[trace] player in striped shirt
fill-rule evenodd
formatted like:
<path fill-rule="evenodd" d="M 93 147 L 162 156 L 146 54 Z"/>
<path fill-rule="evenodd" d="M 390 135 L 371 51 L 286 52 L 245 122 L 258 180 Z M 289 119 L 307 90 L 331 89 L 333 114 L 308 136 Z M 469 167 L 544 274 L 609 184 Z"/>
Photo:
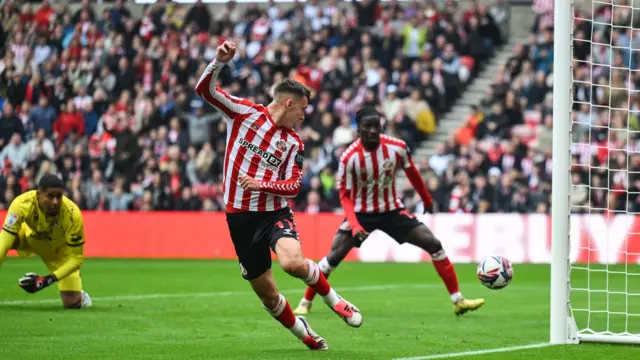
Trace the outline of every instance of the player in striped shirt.
<path fill-rule="evenodd" d="M 327 350 L 327 342 L 312 330 L 304 317 L 296 317 L 283 295 L 279 293 L 271 271 L 271 249 L 276 253 L 284 272 L 301 279 L 321 295 L 328 306 L 350 326 L 359 327 L 362 322 L 362 316 L 357 308 L 336 294 L 315 262 L 303 256 L 292 212 L 287 204 L 286 198 L 297 196 L 301 185 L 304 151 L 303 142 L 293 129 L 297 123 L 304 119 L 304 111 L 309 101 L 309 91 L 302 85 L 287 78 L 275 86 L 272 103 L 265 106 L 227 94 L 216 85 L 217 77 L 221 69 L 235 54 L 235 43 L 225 41 L 217 50 L 216 59 L 209 64 L 196 85 L 196 92 L 225 115 L 227 126 L 227 139 L 224 163 L 224 196 L 228 226 L 244 279 L 248 280 L 267 311 L 279 321 L 312 350 Z"/>
<path fill-rule="evenodd" d="M 395 184 L 395 176 L 398 168 L 402 168 L 424 203 L 428 212 L 433 206 L 431 197 L 420 175 L 411 158 L 411 154 L 404 141 L 382 134 L 381 116 L 374 108 L 368 107 L 360 110 L 356 115 L 359 137 L 341 156 L 338 173 L 338 185 L 341 202 L 346 218 L 335 235 L 330 253 L 319 262 L 320 268 L 326 278 L 335 269 L 353 247 L 359 247 L 372 230 L 381 230 L 393 238 L 399 243 L 410 243 L 427 251 L 431 256 L 435 269 L 445 284 L 454 305 L 455 314 L 460 315 L 472 310 L 476 310 L 484 304 L 484 299 L 471 300 L 465 299 L 460 292 L 455 271 L 440 242 L 426 226 L 406 210 L 397 195 Z M 307 314 L 310 310 L 315 293 L 314 289 L 309 286 L 295 313 L 300 314 Z"/>

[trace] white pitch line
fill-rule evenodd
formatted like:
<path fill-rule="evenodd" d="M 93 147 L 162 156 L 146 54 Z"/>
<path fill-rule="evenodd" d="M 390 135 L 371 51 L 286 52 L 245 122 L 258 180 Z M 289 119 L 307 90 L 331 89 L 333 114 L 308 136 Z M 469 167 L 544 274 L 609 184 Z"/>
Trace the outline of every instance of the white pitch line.
<path fill-rule="evenodd" d="M 423 356 L 415 357 L 399 358 L 393 360 L 420 360 L 441 359 L 458 357 L 469 356 L 482 355 L 487 354 L 507 352 L 530 349 L 547 347 L 552 345 L 549 343 L 537 343 L 539 344 L 534 344 L 519 346 L 506 347 L 490 349 L 483 350 L 469 351 L 453 353 L 440 354 Z"/>
<path fill-rule="evenodd" d="M 119 301 L 138 300 L 155 299 L 176 298 L 199 297 L 219 297 L 232 296 L 253 295 L 253 292 L 245 291 L 231 291 L 227 292 L 213 292 L 191 293 L 155 294 L 128 295 L 100 297 L 92 297 L 92 301 Z M 350 287 L 345 287 L 335 288 L 339 291 L 352 291 L 361 292 L 368 291 L 385 290 L 401 288 L 425 288 L 440 287 L 439 285 L 433 284 L 386 284 L 384 285 L 358 286 Z M 61 299 L 39 299 L 37 300 L 16 300 L 0 301 L 0 306 L 7 305 L 47 304 L 48 303 L 58 303 Z M 294 289 L 282 290 L 282 292 L 299 292 L 301 288 Z"/>

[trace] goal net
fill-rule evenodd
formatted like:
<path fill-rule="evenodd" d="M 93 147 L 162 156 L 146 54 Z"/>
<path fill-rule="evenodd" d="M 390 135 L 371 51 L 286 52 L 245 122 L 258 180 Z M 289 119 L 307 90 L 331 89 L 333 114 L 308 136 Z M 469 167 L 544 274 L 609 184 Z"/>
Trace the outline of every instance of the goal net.
<path fill-rule="evenodd" d="M 554 66 L 554 128 L 554 139 L 553 202 L 563 196 L 553 213 L 554 233 L 553 240 L 551 341 L 559 344 L 559 331 L 564 338 L 564 343 L 595 342 L 640 343 L 640 215 L 640 99 L 640 0 L 556 0 L 554 26 L 556 39 Z M 568 39 L 569 45 L 564 51 L 571 59 L 558 52 Z M 566 297 L 558 296 L 558 292 L 566 292 Z M 567 272 L 565 282 L 562 271 Z M 557 136 L 562 130 L 565 136 Z"/>

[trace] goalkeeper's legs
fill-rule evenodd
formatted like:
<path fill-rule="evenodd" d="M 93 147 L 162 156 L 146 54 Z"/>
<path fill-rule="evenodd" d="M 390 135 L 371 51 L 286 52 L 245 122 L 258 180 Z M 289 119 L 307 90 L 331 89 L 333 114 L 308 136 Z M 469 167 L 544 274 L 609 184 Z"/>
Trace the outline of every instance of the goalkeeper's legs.
<path fill-rule="evenodd" d="M 454 311 L 456 315 L 461 315 L 469 311 L 476 310 L 485 304 L 483 299 L 468 300 L 463 297 L 460 291 L 456 273 L 453 265 L 448 258 L 443 248 L 441 243 L 423 223 L 411 230 L 406 237 L 406 242 L 421 248 L 429 253 L 431 256 L 434 267 L 446 286 L 454 306 Z"/>
<path fill-rule="evenodd" d="M 311 260 L 304 257 L 302 251 L 300 243 L 296 238 L 288 237 L 281 237 L 275 244 L 275 251 L 282 267 L 284 271 L 293 276 L 301 279 L 323 297 L 324 302 L 339 316 L 349 325 L 353 327 L 359 327 L 362 323 L 362 315 L 356 307 L 338 295 L 331 287 L 317 264 Z"/>
<path fill-rule="evenodd" d="M 347 255 L 352 248 L 356 246 L 356 242 L 349 231 L 338 231 L 334 238 L 331 249 L 329 254 L 318 262 L 319 269 L 327 279 L 331 273 L 342 261 Z M 316 294 L 315 290 L 312 286 L 308 286 L 304 295 L 294 313 L 301 315 L 309 314 L 313 300 Z"/>
<path fill-rule="evenodd" d="M 279 293 L 274 279 L 271 270 L 269 269 L 258 277 L 249 281 L 254 291 L 260 299 L 265 309 L 286 328 L 288 329 L 311 350 L 326 350 L 328 346 L 325 340 L 313 331 L 304 317 L 296 317 L 293 312 L 289 304 L 282 294 Z"/>
<path fill-rule="evenodd" d="M 81 277 L 80 276 L 80 270 L 77 270 L 58 282 L 57 283 L 58 288 L 64 308 L 69 309 L 77 309 L 92 307 L 92 301 L 88 293 L 83 290 Z M 49 261 L 45 261 L 46 266 L 53 272 L 57 268 L 56 264 L 64 261 L 60 260 L 59 262 Z"/>
<path fill-rule="evenodd" d="M 92 306 L 92 301 L 89 295 L 84 291 L 60 291 L 60 295 L 65 309 L 76 309 L 87 308 Z"/>

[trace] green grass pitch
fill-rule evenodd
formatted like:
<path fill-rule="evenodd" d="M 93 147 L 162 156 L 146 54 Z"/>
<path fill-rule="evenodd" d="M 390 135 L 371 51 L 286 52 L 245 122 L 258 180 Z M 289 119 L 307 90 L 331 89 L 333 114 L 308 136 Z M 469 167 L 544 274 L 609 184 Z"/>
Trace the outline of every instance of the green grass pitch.
<path fill-rule="evenodd" d="M 85 311 L 62 311 L 55 288 L 33 295 L 26 294 L 17 285 L 17 279 L 27 271 L 45 272 L 44 266 L 36 259 L 8 258 L 0 269 L 0 360 L 107 359 L 127 360 L 150 359 L 395 359 L 501 348 L 548 342 L 549 332 L 549 267 L 542 265 L 515 265 L 515 279 L 505 290 L 492 291 L 481 286 L 475 276 L 475 265 L 456 265 L 463 293 L 469 297 L 485 297 L 486 305 L 481 310 L 458 318 L 453 314 L 446 290 L 430 264 L 397 264 L 345 263 L 329 278 L 338 291 L 363 311 L 364 323 L 360 329 L 349 328 L 320 301 L 316 302 L 308 318 L 314 329 L 328 341 L 330 351 L 317 353 L 309 351 L 265 312 L 242 278 L 236 261 L 87 260 L 83 269 L 84 287 L 94 299 L 94 307 Z M 481 355 L 462 355 L 461 359 L 638 359 L 640 350 L 633 346 L 584 344 L 575 346 L 556 346 Z M 573 272 L 573 284 L 589 285 L 591 289 L 623 290 L 640 292 L 640 284 L 634 284 L 635 278 L 599 273 Z M 588 301 L 610 311 L 628 310 L 640 315 L 640 298 L 615 295 L 578 293 L 572 305 L 586 305 Z M 577 321 L 599 330 L 640 332 L 640 317 L 600 316 L 577 316 Z M 275 275 L 281 289 L 294 307 L 303 293 L 304 284 L 287 276 L 274 263 Z M 640 272 L 637 266 L 626 271 Z"/>

